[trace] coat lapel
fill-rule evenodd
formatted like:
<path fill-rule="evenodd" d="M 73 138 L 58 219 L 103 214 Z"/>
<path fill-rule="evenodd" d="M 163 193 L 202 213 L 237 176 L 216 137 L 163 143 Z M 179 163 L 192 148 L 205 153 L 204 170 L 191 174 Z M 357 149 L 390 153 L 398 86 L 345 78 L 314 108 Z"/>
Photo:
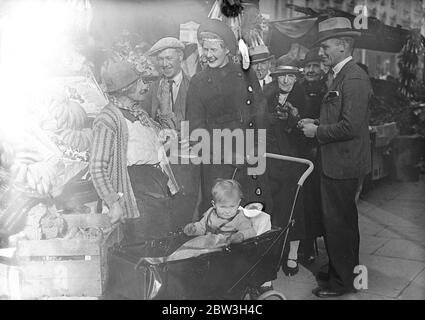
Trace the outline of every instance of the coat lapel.
<path fill-rule="evenodd" d="M 179 114 L 183 118 L 181 119 L 182 121 L 185 117 L 186 94 L 188 89 L 189 84 L 189 80 L 186 74 L 183 71 L 183 76 L 176 99 L 174 112 L 175 114 Z"/>
<path fill-rule="evenodd" d="M 345 75 L 349 69 L 351 65 L 355 63 L 353 59 L 352 59 L 344 65 L 333 82 L 329 91 L 335 91 L 335 90 L 339 85 L 342 81 Z"/>

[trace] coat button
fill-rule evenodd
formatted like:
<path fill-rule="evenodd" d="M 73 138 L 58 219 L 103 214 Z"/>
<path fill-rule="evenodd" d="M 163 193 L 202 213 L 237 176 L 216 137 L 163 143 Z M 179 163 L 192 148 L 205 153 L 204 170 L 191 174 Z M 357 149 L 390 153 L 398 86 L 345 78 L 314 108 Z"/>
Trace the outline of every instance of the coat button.
<path fill-rule="evenodd" d="M 262 191 L 260 187 L 256 188 L 255 192 L 257 196 L 260 196 L 262 193 Z"/>
<path fill-rule="evenodd" d="M 251 104 L 251 100 L 248 99 L 246 102 L 247 105 L 250 105 Z"/>
<path fill-rule="evenodd" d="M 248 92 L 253 92 L 253 89 L 251 85 L 249 85 L 248 88 Z"/>
<path fill-rule="evenodd" d="M 253 175 L 251 176 L 253 180 L 257 180 L 257 175 Z"/>
<path fill-rule="evenodd" d="M 253 122 L 249 122 L 249 127 L 253 127 Z"/>
<path fill-rule="evenodd" d="M 242 77 L 242 73 L 238 72 L 237 75 L 240 77 Z"/>

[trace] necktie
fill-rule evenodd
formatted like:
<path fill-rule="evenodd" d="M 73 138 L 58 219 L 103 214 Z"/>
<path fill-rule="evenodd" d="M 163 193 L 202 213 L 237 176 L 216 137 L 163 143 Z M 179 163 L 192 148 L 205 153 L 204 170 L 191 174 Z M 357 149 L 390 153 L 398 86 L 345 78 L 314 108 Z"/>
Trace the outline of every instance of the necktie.
<path fill-rule="evenodd" d="M 168 80 L 170 93 L 171 97 L 171 101 L 172 111 L 174 111 L 174 101 L 173 88 L 174 80 L 170 79 L 172 80 Z"/>
<path fill-rule="evenodd" d="M 263 89 L 266 83 L 265 79 L 263 79 L 262 82 L 262 87 Z"/>
<path fill-rule="evenodd" d="M 328 73 L 327 76 L 327 82 L 326 82 L 328 90 L 330 90 L 330 88 L 333 82 L 334 78 L 334 72 L 332 68 L 331 68 Z"/>

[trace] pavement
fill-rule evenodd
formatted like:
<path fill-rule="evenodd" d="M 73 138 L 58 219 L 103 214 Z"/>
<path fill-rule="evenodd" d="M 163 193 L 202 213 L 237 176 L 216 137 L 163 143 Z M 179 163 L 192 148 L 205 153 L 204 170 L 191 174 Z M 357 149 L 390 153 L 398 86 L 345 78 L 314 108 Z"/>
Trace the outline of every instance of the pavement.
<path fill-rule="evenodd" d="M 388 179 L 384 179 L 374 183 L 373 189 L 361 198 L 358 205 L 359 213 L 359 225 L 361 237 L 360 244 L 360 264 L 367 267 L 367 289 L 363 289 L 354 294 L 347 294 L 343 296 L 330 299 L 339 300 L 425 300 L 425 175 L 421 175 L 418 182 L 394 182 Z M 327 263 L 326 252 L 322 238 L 318 238 L 319 255 L 311 266 L 300 265 L 300 270 L 298 274 L 292 277 L 287 277 L 280 270 L 277 280 L 273 281 L 274 288 L 284 294 L 288 300 L 321 300 L 310 292 L 318 285 L 314 275 L 319 270 L 323 270 Z"/>

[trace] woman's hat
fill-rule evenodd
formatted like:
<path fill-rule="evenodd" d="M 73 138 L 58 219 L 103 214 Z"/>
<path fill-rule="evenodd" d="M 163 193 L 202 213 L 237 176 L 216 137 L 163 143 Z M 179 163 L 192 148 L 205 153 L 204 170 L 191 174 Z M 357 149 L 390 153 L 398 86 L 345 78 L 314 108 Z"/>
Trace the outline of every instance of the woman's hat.
<path fill-rule="evenodd" d="M 237 49 L 237 41 L 235 35 L 230 27 L 225 23 L 219 20 L 215 19 L 208 19 L 198 27 L 198 39 L 202 40 L 203 38 L 202 33 L 212 33 L 218 36 L 223 41 L 225 45 L 230 51 L 235 56 Z"/>
<path fill-rule="evenodd" d="M 309 51 L 307 53 L 304 58 L 301 62 L 304 67 L 307 63 L 315 61 L 316 62 L 321 62 L 322 60 L 318 53 L 319 53 L 319 48 L 317 47 L 315 48 L 313 48 Z"/>
<path fill-rule="evenodd" d="M 117 91 L 127 87 L 139 79 L 140 75 L 136 72 L 132 64 L 128 62 L 124 61 L 118 62 L 112 62 L 108 65 L 106 69 L 102 74 L 102 79 L 105 84 L 107 89 L 106 92 L 109 93 Z"/>
<path fill-rule="evenodd" d="M 347 37 L 351 37 L 355 38 L 361 35 L 361 32 L 355 30 L 352 26 L 351 22 L 348 18 L 342 17 L 335 17 L 324 20 L 318 23 L 318 32 L 319 39 L 311 46 L 316 47 L 322 42 L 328 39 L 332 38 Z"/>
<path fill-rule="evenodd" d="M 270 55 L 270 53 L 266 45 L 261 45 L 250 48 L 249 47 L 249 52 L 251 63 L 254 64 L 270 60 L 274 58 L 274 55 Z"/>
<path fill-rule="evenodd" d="M 270 76 L 274 77 L 287 74 L 298 74 L 300 73 L 300 69 L 298 67 L 298 60 L 294 59 L 292 56 L 288 55 L 284 55 L 277 60 L 275 68 L 271 71 Z"/>

